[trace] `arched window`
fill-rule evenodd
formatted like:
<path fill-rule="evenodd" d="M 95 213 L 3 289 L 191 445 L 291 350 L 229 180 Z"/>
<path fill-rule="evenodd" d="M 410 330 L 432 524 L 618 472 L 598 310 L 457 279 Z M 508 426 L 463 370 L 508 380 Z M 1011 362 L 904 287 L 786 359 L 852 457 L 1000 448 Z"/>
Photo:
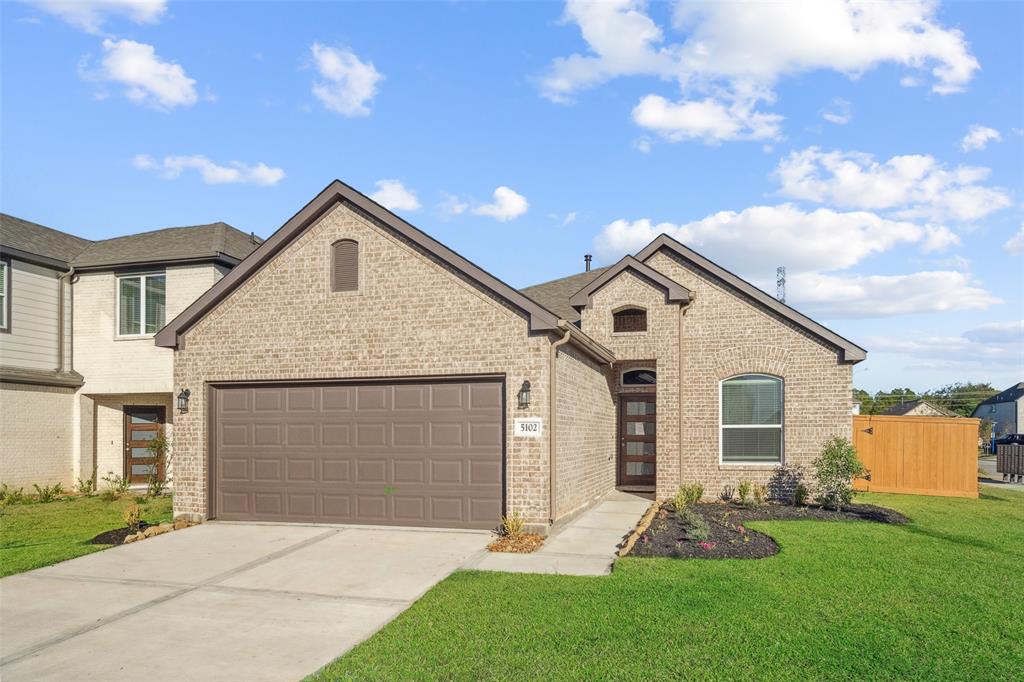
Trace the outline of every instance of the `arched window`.
<path fill-rule="evenodd" d="M 626 308 L 613 313 L 613 332 L 642 332 L 647 330 L 647 312 L 643 308 Z"/>
<path fill-rule="evenodd" d="M 772 464 L 782 462 L 783 453 L 783 381 L 776 377 L 757 374 L 746 374 L 723 380 L 720 385 L 720 440 L 721 462 L 728 463 Z"/>
<path fill-rule="evenodd" d="M 637 369 L 622 372 L 622 386 L 652 386 L 656 384 L 656 371 L 649 369 Z"/>
<path fill-rule="evenodd" d="M 343 239 L 332 244 L 331 289 L 336 292 L 351 291 L 358 291 L 359 281 L 358 252 L 358 244 L 355 240 Z"/>

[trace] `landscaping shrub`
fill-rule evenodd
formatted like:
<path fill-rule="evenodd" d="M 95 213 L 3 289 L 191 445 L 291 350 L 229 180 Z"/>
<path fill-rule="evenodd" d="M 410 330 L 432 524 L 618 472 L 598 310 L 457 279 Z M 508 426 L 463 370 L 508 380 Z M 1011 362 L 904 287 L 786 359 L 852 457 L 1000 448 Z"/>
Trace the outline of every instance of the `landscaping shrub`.
<path fill-rule="evenodd" d="M 734 496 L 734 489 L 730 486 L 725 486 L 719 496 L 720 499 L 724 502 L 728 502 L 732 500 Z"/>
<path fill-rule="evenodd" d="M 752 488 L 752 483 L 748 480 L 742 480 L 737 487 L 737 493 L 741 504 L 747 505 L 750 499 Z"/>
<path fill-rule="evenodd" d="M 797 484 L 793 492 L 792 501 L 795 506 L 805 506 L 810 496 L 810 492 L 807 486 L 802 482 Z"/>
<path fill-rule="evenodd" d="M 703 516 L 692 509 L 684 507 L 678 513 L 685 527 L 685 534 L 687 539 L 697 541 L 707 541 L 710 537 L 710 528 L 708 522 Z"/>
<path fill-rule="evenodd" d="M 96 476 L 96 472 L 94 469 L 92 476 L 87 479 L 78 478 L 76 484 L 76 489 L 79 494 L 86 496 L 91 496 L 95 494 L 97 490 Z"/>
<path fill-rule="evenodd" d="M 839 510 L 850 503 L 854 494 L 852 483 L 855 478 L 865 476 L 868 472 L 858 458 L 853 444 L 845 437 L 835 436 L 826 442 L 821 454 L 813 463 L 817 487 L 817 499 L 823 506 Z"/>
<path fill-rule="evenodd" d="M 161 495 L 165 490 L 167 486 L 166 480 L 160 478 L 159 474 L 161 469 L 167 470 L 170 457 L 170 442 L 165 433 L 164 429 L 160 428 L 153 439 L 148 444 L 147 448 L 157 460 L 157 462 L 148 478 L 147 485 L 147 496 L 154 497 Z"/>
<path fill-rule="evenodd" d="M 0 484 L 0 485 L 0 505 L 7 505 L 20 504 L 27 501 L 23 488 L 12 489 L 5 483 Z"/>
<path fill-rule="evenodd" d="M 790 503 L 794 501 L 794 496 L 798 487 L 804 484 L 805 478 L 805 471 L 801 465 L 783 465 L 776 467 L 768 484 L 770 498 L 780 502 Z"/>
<path fill-rule="evenodd" d="M 64 492 L 61 484 L 59 482 L 51 486 L 45 486 L 41 487 L 37 484 L 32 484 L 37 493 L 37 498 L 40 503 L 49 503 L 59 498 Z"/>
<path fill-rule="evenodd" d="M 138 532 L 141 525 L 141 510 L 138 504 L 133 503 L 126 507 L 123 515 L 126 526 L 134 532 Z"/>
<path fill-rule="evenodd" d="M 762 484 L 754 484 L 753 489 L 753 498 L 756 505 L 763 505 L 768 498 L 768 487 Z"/>
<path fill-rule="evenodd" d="M 501 524 L 502 534 L 508 537 L 517 538 L 523 534 L 525 526 L 525 520 L 517 511 L 515 513 L 501 517 Z"/>
<path fill-rule="evenodd" d="M 676 510 L 680 510 L 689 505 L 697 503 L 703 498 L 704 486 L 698 482 L 689 484 L 681 485 L 672 499 L 672 503 Z"/>
<path fill-rule="evenodd" d="M 107 501 L 113 501 L 119 499 L 127 492 L 130 486 L 130 479 L 126 476 L 121 476 L 117 475 L 112 472 L 107 472 L 109 474 L 101 479 L 108 485 L 100 496 Z"/>

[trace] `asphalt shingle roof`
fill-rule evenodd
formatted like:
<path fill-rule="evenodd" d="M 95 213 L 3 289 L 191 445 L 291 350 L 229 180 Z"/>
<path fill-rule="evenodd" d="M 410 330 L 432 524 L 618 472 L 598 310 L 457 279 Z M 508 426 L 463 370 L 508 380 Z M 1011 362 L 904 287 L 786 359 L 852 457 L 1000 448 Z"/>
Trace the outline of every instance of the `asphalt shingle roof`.
<path fill-rule="evenodd" d="M 901 416 L 910 412 L 919 405 L 923 403 L 929 407 L 946 416 L 955 417 L 959 415 L 931 402 L 920 399 L 916 399 L 892 406 L 881 413 L 882 415 L 891 416 Z"/>
<path fill-rule="evenodd" d="M 58 260 L 68 263 L 90 245 L 91 241 L 51 228 L 28 221 L 6 214 L 0 213 L 0 244 L 25 252 Z"/>
<path fill-rule="evenodd" d="M 580 321 L 580 315 L 569 303 L 570 297 L 597 278 L 608 267 L 603 267 L 524 288 L 519 291 L 565 320 L 574 323 Z"/>
<path fill-rule="evenodd" d="M 1001 392 L 979 403 L 979 406 L 1007 402 L 1013 402 L 1024 396 L 1024 382 L 1020 382 Z"/>

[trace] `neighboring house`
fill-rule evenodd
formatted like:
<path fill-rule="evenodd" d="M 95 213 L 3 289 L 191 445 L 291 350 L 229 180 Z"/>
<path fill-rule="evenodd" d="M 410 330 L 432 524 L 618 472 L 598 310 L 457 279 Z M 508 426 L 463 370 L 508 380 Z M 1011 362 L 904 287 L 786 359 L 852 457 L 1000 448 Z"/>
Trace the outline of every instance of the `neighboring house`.
<path fill-rule="evenodd" d="M 780 464 L 809 465 L 830 435 L 851 436 L 852 365 L 866 358 L 862 349 L 664 235 L 614 265 L 519 291 L 502 282 L 345 184 L 335 180 L 244 261 L 156 334 L 156 345 L 174 349 L 174 392 L 189 391 L 190 403 L 175 415 L 175 514 L 226 519 L 494 528 L 501 514 L 520 514 L 537 531 L 570 517 L 616 486 L 671 495 L 682 482 L 701 481 L 709 498 L 744 479 L 766 482 Z"/>
<path fill-rule="evenodd" d="M 1024 432 L 1024 382 L 1020 382 L 989 398 L 980 403 L 973 412 L 972 417 L 988 420 L 993 423 L 993 436 L 997 438 L 1010 434 L 1018 434 Z"/>
<path fill-rule="evenodd" d="M 0 481 L 16 487 L 60 482 L 68 489 L 77 478 L 104 477 L 110 472 L 144 484 L 154 461 L 145 445 L 165 422 L 170 428 L 173 354 L 152 344 L 154 332 L 209 288 L 258 245 L 255 239 L 225 224 L 172 228 L 99 241 L 88 240 L 0 213 L 0 276 L 3 280 L 2 331 L 0 335 Z"/>
<path fill-rule="evenodd" d="M 947 417 L 957 417 L 957 414 L 940 406 L 934 404 L 924 399 L 915 399 L 890 407 L 879 414 L 889 416 L 924 416 Z"/>

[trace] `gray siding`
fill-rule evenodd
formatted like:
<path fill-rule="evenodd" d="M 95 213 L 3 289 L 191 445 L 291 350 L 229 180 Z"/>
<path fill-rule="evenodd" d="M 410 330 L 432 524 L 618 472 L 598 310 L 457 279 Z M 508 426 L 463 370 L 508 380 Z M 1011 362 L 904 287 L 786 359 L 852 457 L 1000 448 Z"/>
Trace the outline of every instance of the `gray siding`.
<path fill-rule="evenodd" d="M 0 364 L 5 366 L 41 370 L 55 370 L 58 366 L 58 271 L 12 259 L 11 264 L 11 333 L 0 334 Z"/>
<path fill-rule="evenodd" d="M 993 432 L 996 437 L 1021 432 L 1019 419 L 1024 405 L 1024 400 L 1013 402 L 1003 402 L 980 406 L 975 413 L 976 417 L 994 422 Z"/>

